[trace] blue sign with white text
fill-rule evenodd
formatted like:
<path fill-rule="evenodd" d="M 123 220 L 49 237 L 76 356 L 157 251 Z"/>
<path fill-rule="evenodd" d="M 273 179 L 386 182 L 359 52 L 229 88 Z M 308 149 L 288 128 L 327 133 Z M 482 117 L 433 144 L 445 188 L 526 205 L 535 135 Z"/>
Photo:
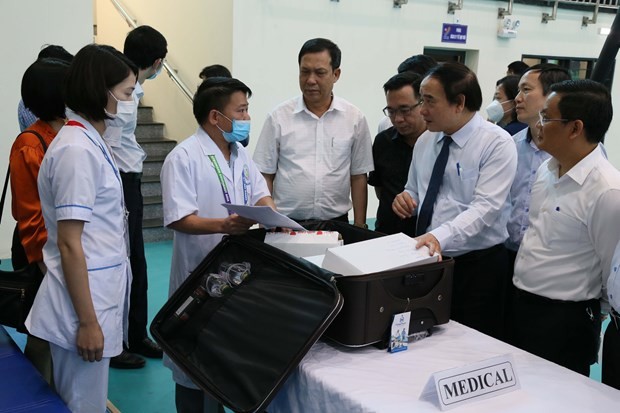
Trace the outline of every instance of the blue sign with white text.
<path fill-rule="evenodd" d="M 453 43 L 458 43 L 465 44 L 467 39 L 467 25 L 454 24 L 450 24 L 444 23 L 442 30 L 442 42 Z"/>

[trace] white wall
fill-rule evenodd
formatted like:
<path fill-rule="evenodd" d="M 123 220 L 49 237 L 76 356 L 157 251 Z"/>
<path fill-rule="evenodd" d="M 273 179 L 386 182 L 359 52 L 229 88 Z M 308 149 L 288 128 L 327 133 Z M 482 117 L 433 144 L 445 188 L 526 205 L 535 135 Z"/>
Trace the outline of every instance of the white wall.
<path fill-rule="evenodd" d="M 373 134 L 382 115 L 381 109 L 386 105 L 381 85 L 396 71 L 397 65 L 405 58 L 422 52 L 424 47 L 469 49 L 478 52 L 478 62 L 469 66 L 477 72 L 485 97 L 484 108 L 492 99 L 495 81 L 505 75 L 507 63 L 520 59 L 522 54 L 532 54 L 581 57 L 597 57 L 606 38 L 597 34 L 598 27 L 610 27 L 614 15 L 600 14 L 596 25 L 581 28 L 581 17 L 592 13 L 558 10 L 558 20 L 541 25 L 541 12 L 551 12 L 550 8 L 514 4 L 513 14 L 521 19 L 518 37 L 514 39 L 499 39 L 496 35 L 498 7 L 507 7 L 506 1 L 468 0 L 464 2 L 464 9 L 453 15 L 447 15 L 448 0 L 411 0 L 400 9 L 392 8 L 392 0 L 342 0 L 335 2 L 324 0 L 239 0 L 234 2 L 233 47 L 233 74 L 251 87 L 255 95 L 250 99 L 253 132 L 250 146 L 254 147 L 267 112 L 280 102 L 300 93 L 297 78 L 297 54 L 304 41 L 314 37 L 326 37 L 336 42 L 342 50 L 342 75 L 335 87 L 335 93 L 351 101 L 366 114 Z M 457 18 L 461 24 L 468 25 L 468 38 L 465 46 L 441 43 L 442 23 L 455 23 Z M 614 137 L 620 133 L 620 115 L 611 126 L 606 143 L 611 161 L 620 168 L 620 141 Z M 613 102 L 619 102 L 620 72 L 618 67 L 614 83 Z M 369 191 L 369 216 L 375 216 L 377 203 L 373 191 Z"/>
<path fill-rule="evenodd" d="M 80 0 L 0 0 L 0 36 L 3 40 L 0 44 L 0 54 L 3 58 L 0 67 L 0 137 L 0 174 L 3 184 L 11 146 L 19 131 L 17 116 L 17 105 L 19 101 L 21 80 L 24 71 L 36 58 L 42 46 L 46 44 L 58 44 L 63 46 L 70 52 L 75 54 L 82 46 L 91 42 L 93 38 L 93 2 Z M 15 223 L 11 215 L 10 189 L 6 202 L 0 232 L 0 258 L 10 257 L 10 248 L 12 233 Z"/>
<path fill-rule="evenodd" d="M 164 0 L 121 0 L 122 4 L 139 25 L 149 25 L 161 32 L 168 42 L 168 52 L 167 61 L 177 71 L 179 76 L 193 93 L 200 82 L 198 75 L 204 66 L 217 63 L 230 67 L 232 60 L 232 5 L 231 1 L 211 0 L 198 0 L 175 2 Z M 165 123 L 165 134 L 168 138 L 180 141 L 193 134 L 197 127 L 192 111 L 192 104 L 163 71 L 155 80 L 147 81 L 143 84 L 145 92 L 142 104 L 154 107 L 155 121 Z M 97 43 L 112 45 L 122 51 L 125 38 L 130 28 L 109 0 L 95 0 L 97 15 Z"/>

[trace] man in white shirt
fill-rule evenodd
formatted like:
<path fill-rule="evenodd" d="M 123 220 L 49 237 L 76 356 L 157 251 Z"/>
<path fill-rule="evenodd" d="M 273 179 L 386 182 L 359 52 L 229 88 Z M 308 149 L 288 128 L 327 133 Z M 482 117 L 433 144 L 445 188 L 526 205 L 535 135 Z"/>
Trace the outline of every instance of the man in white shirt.
<path fill-rule="evenodd" d="M 517 156 L 513 141 L 505 130 L 488 122 L 477 113 L 482 103 L 481 89 L 474 73 L 464 65 L 457 63 L 444 63 L 431 69 L 421 84 L 422 113 L 428 130 L 419 137 L 413 152 L 413 158 L 405 191 L 396 196 L 392 209 L 402 220 L 418 213 L 416 233 L 419 247 L 426 244 L 432 253 L 439 252 L 455 258 L 451 318 L 487 334 L 497 337 L 502 334 L 505 291 L 509 268 L 507 252 L 503 244 L 507 237 L 508 195 L 516 170 Z"/>
<path fill-rule="evenodd" d="M 147 335 L 148 311 L 147 293 L 148 285 L 147 268 L 142 230 L 143 210 L 143 199 L 141 189 L 143 162 L 146 158 L 146 153 L 136 140 L 135 131 L 137 125 L 138 105 L 144 93 L 141 85 L 148 79 L 154 79 L 162 69 L 167 50 L 167 41 L 160 32 L 149 26 L 139 26 L 127 35 L 124 45 L 124 54 L 140 69 L 131 104 L 125 105 L 125 110 L 119 110 L 114 120 L 109 123 L 105 138 L 111 149 L 120 171 L 123 187 L 124 200 L 128 213 L 130 256 L 132 275 L 128 333 L 128 341 L 129 349 L 124 349 L 121 354 L 111 359 L 110 366 L 115 368 L 130 369 L 143 367 L 146 361 L 138 355 L 153 358 L 162 358 L 162 349 Z"/>
<path fill-rule="evenodd" d="M 175 231 L 170 278 L 170 296 L 186 280 L 189 275 L 222 239 L 225 234 L 243 234 L 254 222 L 229 212 L 222 204 L 226 203 L 275 207 L 266 184 L 265 180 L 240 143 L 250 135 L 250 117 L 248 111 L 248 99 L 251 95 L 251 90 L 237 79 L 213 77 L 200 84 L 193 101 L 193 111 L 199 126 L 196 133 L 179 144 L 166 158 L 161 173 L 164 215 L 164 224 Z M 201 390 L 166 356 L 163 363 L 172 370 L 176 396 L 175 400 L 178 413 L 207 412 L 223 412 L 222 407 Z"/>
<path fill-rule="evenodd" d="M 269 114 L 262 129 L 254 154 L 254 160 L 263 174 L 280 212 L 298 221 L 314 219 L 323 220 L 337 219 L 348 222 L 348 211 L 353 207 L 355 225 L 365 227 L 367 204 L 367 173 L 373 170 L 372 148 L 370 132 L 364 115 L 354 106 L 345 100 L 333 95 L 333 87 L 340 76 L 341 52 L 337 45 L 327 39 L 318 38 L 307 41 L 302 47 L 298 56 L 299 70 L 299 81 L 302 95 L 282 103 Z"/>
<path fill-rule="evenodd" d="M 603 139 L 612 119 L 612 105 L 609 91 L 601 84 L 588 80 L 569 80 L 553 85 L 540 116 L 534 138 L 538 147 L 552 156 L 540 166 L 532 191 L 529 219 L 530 223 L 518 252 L 514 270 L 513 321 L 514 344 L 525 350 L 587 376 L 590 365 L 596 360 L 601 322 L 601 309 L 607 313 L 609 309 L 603 289 L 609 277 L 614 249 L 620 238 L 620 173 L 607 160 L 599 144 Z"/>
<path fill-rule="evenodd" d="M 512 136 L 517 146 L 518 158 L 517 172 L 510 191 L 511 197 L 511 213 L 508 223 L 508 231 L 509 237 L 506 243 L 513 264 L 524 233 L 529 225 L 528 217 L 531 192 L 531 188 L 534 182 L 538 168 L 550 155 L 537 147 L 532 135 L 536 130 L 536 125 L 539 119 L 539 113 L 543 108 L 547 96 L 550 92 L 550 87 L 555 83 L 570 79 L 570 75 L 565 69 L 553 64 L 540 64 L 531 67 L 522 77 L 519 82 L 519 92 L 515 98 L 517 117 L 520 122 L 526 123 L 528 127 Z"/>

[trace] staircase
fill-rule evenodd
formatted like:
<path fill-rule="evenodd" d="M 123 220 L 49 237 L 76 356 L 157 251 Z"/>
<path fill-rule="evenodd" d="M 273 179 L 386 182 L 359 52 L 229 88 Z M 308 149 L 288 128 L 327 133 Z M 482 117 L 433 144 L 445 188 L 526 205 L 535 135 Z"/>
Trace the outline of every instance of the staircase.
<path fill-rule="evenodd" d="M 163 137 L 164 123 L 153 122 L 153 107 L 141 106 L 138 109 L 138 122 L 135 134 L 138 142 L 146 152 L 147 157 L 143 165 L 142 190 L 144 206 L 143 225 L 144 242 L 152 242 L 172 239 L 173 235 L 172 230 L 163 227 L 163 218 L 162 195 L 160 179 L 160 173 L 165 157 L 176 145 L 175 141 Z"/>

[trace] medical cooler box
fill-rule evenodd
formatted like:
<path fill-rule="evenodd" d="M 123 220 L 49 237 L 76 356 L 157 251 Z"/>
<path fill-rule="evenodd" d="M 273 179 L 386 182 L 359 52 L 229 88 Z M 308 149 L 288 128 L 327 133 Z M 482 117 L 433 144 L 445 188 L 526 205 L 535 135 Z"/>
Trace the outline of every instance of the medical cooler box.
<path fill-rule="evenodd" d="M 346 346 L 360 346 L 374 344 L 381 348 L 386 348 L 393 315 L 402 312 L 411 311 L 409 335 L 431 329 L 434 326 L 447 323 L 450 318 L 450 311 L 452 292 L 452 276 L 454 261 L 446 257 L 440 262 L 383 271 L 361 275 L 337 275 L 337 286 L 345 301 L 343 309 L 329 327 L 324 336 Z M 338 221 L 306 221 L 301 224 L 308 230 L 338 231 L 347 245 L 384 236 L 386 235 Z"/>
<path fill-rule="evenodd" d="M 318 340 L 342 308 L 344 299 L 337 289 L 334 274 L 247 236 L 228 236 L 209 254 L 172 296 L 154 318 L 150 329 L 153 336 L 167 354 L 200 388 L 226 406 L 237 412 L 255 412 L 264 410 L 313 344 Z M 235 279 L 230 284 L 222 282 L 222 273 Z"/>

